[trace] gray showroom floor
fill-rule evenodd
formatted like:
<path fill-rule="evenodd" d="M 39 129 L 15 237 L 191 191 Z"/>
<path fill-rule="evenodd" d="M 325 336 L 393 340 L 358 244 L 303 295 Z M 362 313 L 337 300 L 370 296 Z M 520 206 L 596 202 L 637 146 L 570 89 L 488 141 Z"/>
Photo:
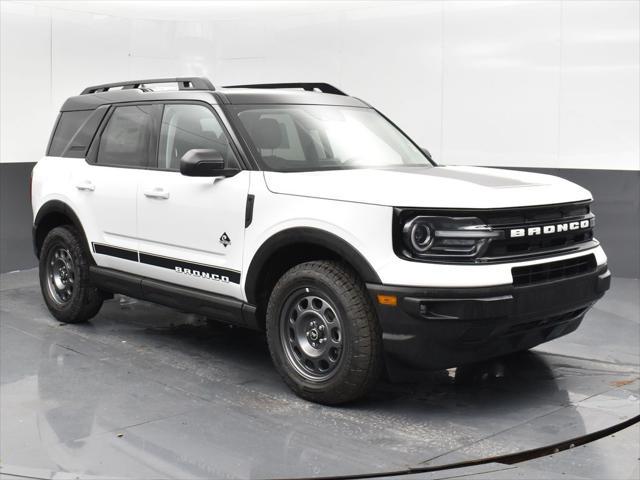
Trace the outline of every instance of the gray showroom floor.
<path fill-rule="evenodd" d="M 440 466 L 537 448 L 597 432 L 630 419 L 640 414 L 640 282 L 616 278 L 611 291 L 588 315 L 579 331 L 526 353 L 476 366 L 422 375 L 420 383 L 381 384 L 367 400 L 343 408 L 322 407 L 296 398 L 283 384 L 272 367 L 263 335 L 207 322 L 201 318 L 121 297 L 106 303 L 99 315 L 87 325 L 61 325 L 48 314 L 39 293 L 36 270 L 0 275 L 0 475 L 42 478 L 108 478 L 286 478 L 396 471 L 411 467 Z M 492 463 L 467 468 L 409 475 L 409 478 L 638 478 L 639 430 L 636 425 L 574 449 L 512 465 Z"/>

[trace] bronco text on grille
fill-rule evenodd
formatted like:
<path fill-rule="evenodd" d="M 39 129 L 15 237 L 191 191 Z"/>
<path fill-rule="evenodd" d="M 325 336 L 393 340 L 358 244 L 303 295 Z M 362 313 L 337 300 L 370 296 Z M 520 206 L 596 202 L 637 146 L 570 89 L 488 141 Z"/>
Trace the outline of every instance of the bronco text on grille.
<path fill-rule="evenodd" d="M 592 247 L 596 245 L 593 235 L 593 229 L 595 225 L 595 216 L 591 213 L 589 203 L 581 203 L 514 209 L 503 211 L 496 210 L 479 215 L 484 220 L 494 229 L 506 231 L 504 237 L 495 239 L 491 242 L 482 256 L 484 261 L 492 261 L 512 258 L 544 256 L 561 252 L 576 251 Z"/>

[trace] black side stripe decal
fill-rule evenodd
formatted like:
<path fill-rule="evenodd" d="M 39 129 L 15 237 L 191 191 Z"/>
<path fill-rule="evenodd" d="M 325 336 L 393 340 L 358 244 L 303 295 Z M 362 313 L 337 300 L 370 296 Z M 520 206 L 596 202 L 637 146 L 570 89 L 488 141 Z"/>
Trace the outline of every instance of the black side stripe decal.
<path fill-rule="evenodd" d="M 165 257 L 107 245 L 92 243 L 93 249 L 95 253 L 106 255 L 164 268 L 192 276 L 224 282 L 239 284 L 241 276 L 240 272 L 232 270 L 201 264 Z"/>
<path fill-rule="evenodd" d="M 128 260 L 134 261 L 138 262 L 138 252 L 136 251 L 108 245 L 93 243 L 93 249 L 95 253 L 111 256 Z"/>

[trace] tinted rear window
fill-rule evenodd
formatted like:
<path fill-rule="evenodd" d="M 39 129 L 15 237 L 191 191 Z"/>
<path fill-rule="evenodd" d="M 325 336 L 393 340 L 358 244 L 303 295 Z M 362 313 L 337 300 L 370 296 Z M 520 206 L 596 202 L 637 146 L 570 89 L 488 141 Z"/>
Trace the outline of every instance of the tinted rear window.
<path fill-rule="evenodd" d="M 92 140 L 98 128 L 108 109 L 108 105 L 104 105 L 97 108 L 82 125 L 66 146 L 61 155 L 62 157 L 79 158 L 85 158 Z"/>
<path fill-rule="evenodd" d="M 58 122 L 47 153 L 50 156 L 61 156 L 69 142 L 93 111 L 94 110 L 88 110 L 84 111 L 76 111 L 62 112 Z"/>

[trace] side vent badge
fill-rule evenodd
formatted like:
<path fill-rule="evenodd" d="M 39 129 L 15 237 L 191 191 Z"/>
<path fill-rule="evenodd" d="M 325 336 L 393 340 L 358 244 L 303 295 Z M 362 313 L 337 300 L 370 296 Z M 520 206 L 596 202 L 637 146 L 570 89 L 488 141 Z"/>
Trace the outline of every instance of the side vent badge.
<path fill-rule="evenodd" d="M 229 237 L 225 231 L 221 236 L 219 240 L 222 245 L 226 248 L 229 244 L 230 246 L 231 241 Z"/>

